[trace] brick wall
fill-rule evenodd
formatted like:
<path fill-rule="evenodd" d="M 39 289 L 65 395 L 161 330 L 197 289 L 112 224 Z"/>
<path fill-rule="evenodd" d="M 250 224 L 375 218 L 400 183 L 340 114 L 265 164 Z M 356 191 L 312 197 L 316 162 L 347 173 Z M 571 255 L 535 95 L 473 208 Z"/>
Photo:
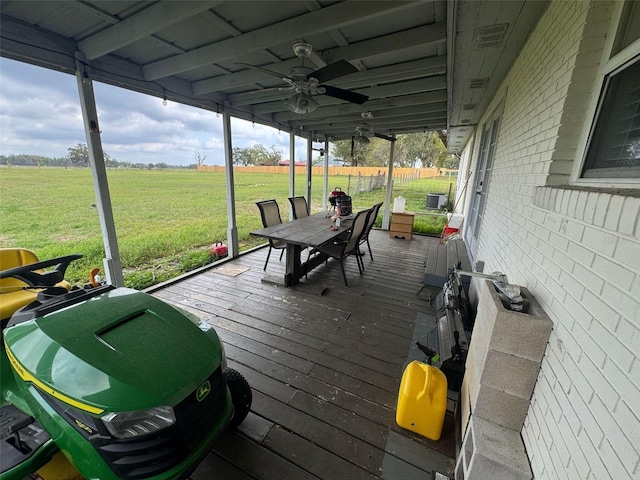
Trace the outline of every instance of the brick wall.
<path fill-rule="evenodd" d="M 527 287 L 555 324 L 542 365 L 522 434 L 536 480 L 551 479 L 599 480 L 640 478 L 640 203 L 640 191 L 609 193 L 587 188 L 558 187 L 567 184 L 574 161 L 580 153 L 581 132 L 590 120 L 589 103 L 597 87 L 597 70 L 613 10 L 611 2 L 554 0 L 530 37 L 487 112 L 491 112 L 504 97 L 504 107 L 485 211 L 474 258 L 485 261 L 485 271 L 503 271 L 511 281 Z M 471 157 L 471 168 L 474 172 L 478 146 Z"/>

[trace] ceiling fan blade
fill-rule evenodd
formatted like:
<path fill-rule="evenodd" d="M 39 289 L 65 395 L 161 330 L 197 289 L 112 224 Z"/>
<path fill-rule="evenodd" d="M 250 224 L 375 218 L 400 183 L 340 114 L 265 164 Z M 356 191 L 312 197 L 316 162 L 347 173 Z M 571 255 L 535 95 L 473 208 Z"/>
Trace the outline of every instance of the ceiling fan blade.
<path fill-rule="evenodd" d="M 395 142 L 397 139 L 393 137 L 377 133 L 374 133 L 374 136 L 378 138 L 384 139 L 388 141 Z"/>
<path fill-rule="evenodd" d="M 338 60 L 319 69 L 308 75 L 310 77 L 316 78 L 320 84 L 358 71 L 358 69 L 349 62 L 345 60 Z"/>
<path fill-rule="evenodd" d="M 257 70 L 258 70 L 271 75 L 277 77 L 281 79 L 286 78 L 287 76 L 277 72 L 273 71 L 260 67 L 245 63 L 236 63 L 237 65 L 241 65 L 247 67 Z"/>
<path fill-rule="evenodd" d="M 343 100 L 361 105 L 367 101 L 369 97 L 355 92 L 327 85 L 321 85 L 325 90 L 324 94 L 329 96 Z"/>

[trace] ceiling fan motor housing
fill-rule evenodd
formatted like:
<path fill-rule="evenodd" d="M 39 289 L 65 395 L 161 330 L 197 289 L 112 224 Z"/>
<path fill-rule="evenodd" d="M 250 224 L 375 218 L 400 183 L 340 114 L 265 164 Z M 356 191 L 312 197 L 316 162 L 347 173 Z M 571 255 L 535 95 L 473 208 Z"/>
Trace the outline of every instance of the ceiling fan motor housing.
<path fill-rule="evenodd" d="M 309 56 L 312 52 L 313 51 L 313 47 L 308 43 L 304 42 L 296 42 L 292 47 L 295 54 L 297 56 L 301 58 L 305 58 Z"/>

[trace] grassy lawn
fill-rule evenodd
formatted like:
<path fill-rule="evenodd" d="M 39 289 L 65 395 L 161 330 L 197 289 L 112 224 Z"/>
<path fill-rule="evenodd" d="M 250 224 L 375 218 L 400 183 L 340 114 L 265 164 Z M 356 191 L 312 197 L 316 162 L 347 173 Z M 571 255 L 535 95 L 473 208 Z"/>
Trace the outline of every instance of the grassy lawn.
<path fill-rule="evenodd" d="M 216 258 L 209 254 L 208 246 L 216 241 L 226 241 L 227 217 L 225 177 L 223 173 L 181 170 L 109 170 L 107 174 L 126 285 L 135 288 L 144 288 L 211 262 Z M 0 168 L 0 247 L 23 247 L 31 249 L 42 259 L 80 252 L 85 256 L 71 265 L 67 276 L 72 283 L 85 282 L 92 267 L 102 265 L 103 245 L 90 169 L 38 168 L 12 168 Z M 280 203 L 283 220 L 288 221 L 288 175 L 235 172 L 236 217 L 241 251 L 264 242 L 260 238 L 251 237 L 248 232 L 262 227 L 255 201 L 274 198 Z M 452 196 L 455 189 L 455 179 L 419 180 L 394 185 L 393 197 L 400 195 L 406 197 L 406 210 L 417 212 L 414 232 L 439 235 L 443 227 L 445 218 L 428 214 L 426 207 L 426 193 L 447 193 L 451 182 Z M 355 211 L 385 200 L 385 189 L 379 189 L 352 196 Z M 314 210 L 320 210 L 322 199 L 322 177 L 313 178 L 312 205 Z M 329 179 L 329 189 L 340 185 L 346 190 L 349 178 L 336 176 Z M 296 195 L 305 195 L 305 175 L 297 175 L 296 180 Z"/>

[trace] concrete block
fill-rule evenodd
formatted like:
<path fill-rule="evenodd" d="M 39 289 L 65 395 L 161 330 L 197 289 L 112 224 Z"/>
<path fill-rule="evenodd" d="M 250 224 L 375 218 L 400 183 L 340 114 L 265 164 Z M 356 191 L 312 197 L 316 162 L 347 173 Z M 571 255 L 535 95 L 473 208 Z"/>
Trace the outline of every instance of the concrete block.
<path fill-rule="evenodd" d="M 531 397 L 540 369 L 540 363 L 523 358 L 489 349 L 482 371 L 480 378 L 480 385 L 490 387 L 495 390 L 503 392 L 523 399 L 529 401 Z"/>
<path fill-rule="evenodd" d="M 465 378 L 468 382 L 470 395 L 475 396 L 477 395 L 477 391 L 479 387 L 483 368 L 485 364 L 488 349 L 477 346 L 480 344 L 472 342 L 466 358 L 465 366 Z"/>
<path fill-rule="evenodd" d="M 530 404 L 530 399 L 526 399 L 480 384 L 477 390 L 477 395 L 471 397 L 471 410 L 473 415 L 513 430 L 517 432 L 521 432 Z"/>
<path fill-rule="evenodd" d="M 470 350 L 467 357 L 467 360 L 465 364 L 465 372 L 463 381 L 466 382 L 469 397 L 472 407 L 475 406 L 480 386 L 480 374 L 482 373 L 480 369 L 480 364 L 476 361 L 472 355 L 472 351 Z"/>
<path fill-rule="evenodd" d="M 481 323 L 486 323 L 487 328 L 491 328 L 491 333 L 488 348 L 534 361 L 540 362 L 544 354 L 553 325 L 552 321 L 539 304 L 526 288 L 521 287 L 522 294 L 530 303 L 529 309 L 527 313 L 511 311 L 504 307 L 491 281 L 482 281 L 474 330 L 480 325 L 480 331 L 485 330 Z"/>
<path fill-rule="evenodd" d="M 519 433 L 484 420 L 473 415 L 463 441 L 462 447 L 455 470 L 455 480 L 485 480 L 489 479 L 512 480 L 531 480 L 533 476 L 522 438 Z"/>

